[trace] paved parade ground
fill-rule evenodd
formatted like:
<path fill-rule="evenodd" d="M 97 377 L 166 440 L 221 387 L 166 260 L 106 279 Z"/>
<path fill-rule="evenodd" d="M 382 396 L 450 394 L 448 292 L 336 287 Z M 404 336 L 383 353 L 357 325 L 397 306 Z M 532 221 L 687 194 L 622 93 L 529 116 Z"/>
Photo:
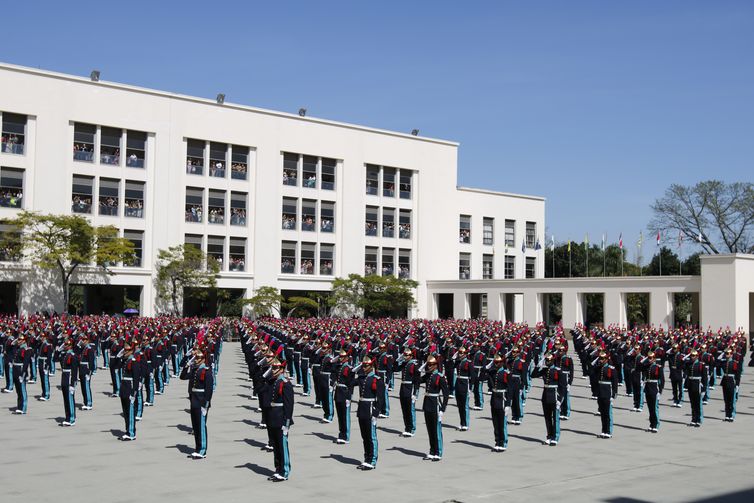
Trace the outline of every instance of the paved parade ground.
<path fill-rule="evenodd" d="M 320 424 L 322 410 L 313 408 L 313 397 L 301 397 L 298 387 L 290 438 L 292 469 L 290 481 L 276 484 L 267 480 L 273 469 L 272 454 L 260 450 L 266 439 L 266 432 L 256 428 L 259 418 L 244 371 L 243 358 L 239 344 L 225 344 L 222 356 L 219 381 L 208 418 L 208 457 L 202 461 L 186 458 L 193 448 L 185 383 L 174 379 L 137 426 L 137 441 L 128 443 L 118 440 L 124 428 L 119 399 L 109 398 L 110 378 L 108 370 L 99 370 L 94 379 L 94 411 L 77 411 L 77 423 L 72 429 L 58 426 L 63 417 L 62 393 L 54 387 L 51 402 L 36 402 L 40 384 L 29 384 L 29 415 L 19 416 L 6 411 L 15 407 L 16 394 L 0 394 L 0 502 L 74 501 L 192 501 L 215 502 L 238 501 L 426 502 L 561 501 L 754 501 L 754 369 L 745 368 L 735 424 L 722 422 L 722 391 L 719 385 L 713 390 L 702 428 L 688 428 L 690 407 L 670 408 L 668 388 L 662 396 L 660 434 L 647 433 L 648 415 L 630 412 L 632 399 L 621 395 L 616 401 L 614 438 L 607 440 L 596 438 L 600 426 L 596 402 L 590 399 L 586 380 L 576 378 L 572 390 L 572 420 L 562 422 L 561 443 L 556 447 L 543 446 L 545 431 L 537 385 L 531 392 L 522 426 L 509 425 L 510 438 L 507 453 L 491 453 L 493 438 L 489 409 L 473 411 L 470 432 L 456 432 L 458 414 L 452 399 L 444 417 L 444 459 L 438 463 L 421 460 L 429 445 L 421 411 L 417 413 L 417 436 L 401 439 L 402 424 L 396 392 L 392 392 L 391 417 L 378 421 L 379 459 L 376 471 L 363 472 L 354 468 L 362 461 L 363 451 L 355 414 L 350 445 L 336 445 L 337 424 Z M 59 370 L 52 383 L 59 384 Z"/>

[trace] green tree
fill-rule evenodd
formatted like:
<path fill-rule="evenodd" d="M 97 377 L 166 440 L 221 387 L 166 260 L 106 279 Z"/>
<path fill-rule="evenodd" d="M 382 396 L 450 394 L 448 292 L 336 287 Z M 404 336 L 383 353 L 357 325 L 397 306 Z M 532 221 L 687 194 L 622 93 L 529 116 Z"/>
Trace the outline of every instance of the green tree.
<path fill-rule="evenodd" d="M 677 254 L 667 247 L 662 246 L 659 253 L 655 254 L 647 265 L 643 269 L 643 275 L 678 275 L 680 271 L 680 267 L 681 263 Z"/>
<path fill-rule="evenodd" d="M 408 309 L 415 305 L 413 291 L 419 285 L 416 281 L 389 276 L 382 276 L 372 275 L 364 277 L 357 274 L 352 274 L 345 278 L 336 278 L 332 285 L 332 294 L 329 300 L 330 305 L 343 314 L 354 315 L 360 312 L 369 317 L 402 317 L 406 315 Z"/>
<path fill-rule="evenodd" d="M 557 245 L 553 252 L 549 246 L 545 248 L 545 277 L 569 277 L 569 256 L 570 258 L 570 277 L 586 277 L 586 248 L 583 242 L 571 242 L 571 250 L 569 254 L 567 243 Z M 639 275 L 638 267 L 626 260 L 625 250 L 621 251 L 617 244 L 610 245 L 603 251 L 600 245 L 594 245 L 590 246 L 588 260 L 590 277 L 612 276 L 621 276 L 621 272 L 624 276 Z M 555 269 L 553 270 L 553 255 Z M 623 261 L 623 267 L 621 270 L 621 261 Z"/>
<path fill-rule="evenodd" d="M 288 310 L 287 317 L 304 317 L 306 318 L 316 316 L 319 308 L 319 304 L 316 300 L 309 297 L 294 296 L 287 299 L 285 306 Z"/>
<path fill-rule="evenodd" d="M 111 274 L 110 267 L 119 262 L 130 263 L 134 258 L 134 246 L 129 240 L 119 237 L 118 228 L 111 226 L 94 226 L 85 218 L 79 215 L 53 215 L 24 211 L 14 219 L 6 220 L 5 224 L 12 226 L 17 231 L 7 233 L 8 237 L 4 237 L 0 249 L 11 249 L 28 257 L 34 265 L 40 268 L 57 271 L 63 298 L 61 299 L 64 311 L 69 308 L 70 282 L 75 272 L 81 268 L 86 268 L 88 272 Z"/>
<path fill-rule="evenodd" d="M 255 290 L 254 294 L 251 298 L 243 300 L 243 304 L 248 305 L 256 317 L 272 316 L 276 313 L 280 317 L 280 308 L 284 301 L 284 299 L 277 288 L 269 286 L 262 286 Z"/>
<path fill-rule="evenodd" d="M 155 284 L 158 298 L 170 303 L 174 314 L 178 314 L 183 310 L 179 308 L 179 301 L 183 294 L 185 289 L 191 289 L 193 295 L 202 296 L 208 294 L 208 289 L 214 288 L 219 270 L 219 265 L 215 260 L 207 258 L 202 250 L 194 246 L 181 244 L 165 249 L 158 250 L 157 274 Z"/>

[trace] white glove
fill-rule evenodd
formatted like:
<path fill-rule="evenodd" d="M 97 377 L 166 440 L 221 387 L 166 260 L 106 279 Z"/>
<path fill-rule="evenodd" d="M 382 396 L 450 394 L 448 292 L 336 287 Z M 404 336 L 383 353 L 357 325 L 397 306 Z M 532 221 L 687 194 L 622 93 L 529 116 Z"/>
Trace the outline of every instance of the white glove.
<path fill-rule="evenodd" d="M 133 404 L 135 401 L 135 397 L 136 399 L 135 395 L 130 395 L 129 398 L 130 403 Z"/>
<path fill-rule="evenodd" d="M 72 385 L 69 389 L 69 394 L 74 395 L 75 393 L 75 387 L 73 386 Z"/>
<path fill-rule="evenodd" d="M 416 402 L 416 397 L 417 396 L 413 395 L 411 397 L 411 402 L 414 403 Z"/>
<path fill-rule="evenodd" d="M 88 381 L 90 380 L 90 376 L 89 374 L 85 374 L 84 378 L 87 382 Z"/>
<path fill-rule="evenodd" d="M 206 407 L 201 407 L 201 412 L 202 416 L 206 416 L 207 415 L 207 411 L 208 411 Z"/>
<path fill-rule="evenodd" d="M 351 403 L 351 401 L 350 400 L 346 400 L 346 402 L 345 403 L 347 408 L 350 407 Z"/>
<path fill-rule="evenodd" d="M 282 432 L 284 436 L 288 436 L 289 431 L 289 427 L 285 426 L 282 427 Z"/>
<path fill-rule="evenodd" d="M 508 406 L 504 408 L 504 412 L 506 416 L 511 415 L 511 408 L 512 407 Z"/>
<path fill-rule="evenodd" d="M 443 417 L 443 413 L 444 412 L 440 411 L 438 413 L 438 421 L 441 422 L 442 422 Z"/>

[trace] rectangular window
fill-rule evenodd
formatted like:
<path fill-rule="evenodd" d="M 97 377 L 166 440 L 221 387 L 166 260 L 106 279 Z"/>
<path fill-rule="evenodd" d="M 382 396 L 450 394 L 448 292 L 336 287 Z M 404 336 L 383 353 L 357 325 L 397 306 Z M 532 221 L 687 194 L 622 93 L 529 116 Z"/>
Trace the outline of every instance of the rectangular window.
<path fill-rule="evenodd" d="M 210 158 L 209 175 L 213 177 L 225 178 L 226 174 L 227 154 L 228 146 L 224 143 L 210 142 Z"/>
<path fill-rule="evenodd" d="M 8 225 L 0 224 L 0 242 L 2 245 L 0 248 L 0 262 L 17 262 L 21 260 L 22 253 L 21 252 L 22 249 L 20 239 L 21 235 L 17 227 Z"/>
<path fill-rule="evenodd" d="M 91 214 L 94 178 L 92 177 L 77 175 L 73 175 L 72 190 L 72 212 L 76 213 Z"/>
<path fill-rule="evenodd" d="M 23 188 L 24 170 L 6 167 L 0 168 L 0 206 L 10 208 L 23 208 Z"/>
<path fill-rule="evenodd" d="M 321 189 L 326 190 L 335 190 L 336 170 L 337 162 L 335 159 L 323 158 L 321 160 Z"/>
<path fill-rule="evenodd" d="M 526 257 L 526 265 L 525 278 L 530 279 L 535 278 L 536 268 L 536 257 Z"/>
<path fill-rule="evenodd" d="M 197 250 L 202 251 L 203 239 L 201 235 L 187 234 L 186 233 L 184 241 L 186 247 L 192 247 Z"/>
<path fill-rule="evenodd" d="M 395 215 L 395 209 L 391 208 L 383 208 L 382 231 L 382 237 L 386 237 L 390 238 L 394 237 Z"/>
<path fill-rule="evenodd" d="M 243 192 L 231 192 L 231 198 L 230 202 L 231 210 L 230 225 L 246 226 L 247 210 L 247 193 Z"/>
<path fill-rule="evenodd" d="M 304 199 L 302 202 L 301 213 L 302 211 L 301 224 L 302 231 L 306 231 L 311 232 L 316 231 L 317 226 L 316 223 L 316 201 L 312 200 Z"/>
<path fill-rule="evenodd" d="M 225 224 L 225 202 L 226 192 L 222 190 L 217 190 L 209 189 L 208 196 L 208 223 L 213 224 Z"/>
<path fill-rule="evenodd" d="M 388 168 L 386 166 L 383 170 L 383 197 L 395 197 L 395 184 L 396 172 L 395 168 Z"/>
<path fill-rule="evenodd" d="M 334 269 L 334 245 L 328 244 L 320 244 L 320 263 L 319 274 L 321 275 L 332 276 Z"/>
<path fill-rule="evenodd" d="M 526 222 L 526 247 L 534 249 L 536 242 L 536 222 Z"/>
<path fill-rule="evenodd" d="M 120 165 L 120 159 L 121 141 L 123 132 L 121 129 L 106 127 L 100 127 L 100 163 L 110 165 Z"/>
<path fill-rule="evenodd" d="M 297 199 L 284 197 L 282 205 L 282 229 L 289 230 L 296 230 L 297 226 L 296 224 L 297 220 Z"/>
<path fill-rule="evenodd" d="M 469 244 L 471 239 L 471 217 L 467 215 L 460 215 L 459 226 L 459 242 L 462 243 Z"/>
<path fill-rule="evenodd" d="M 412 171 L 408 170 L 400 169 L 400 199 L 411 199 L 412 187 Z"/>
<path fill-rule="evenodd" d="M 232 145 L 232 155 L 231 178 L 239 180 L 246 180 L 248 175 L 248 167 L 249 147 Z"/>
<path fill-rule="evenodd" d="M 404 239 L 411 239 L 411 210 L 401 209 L 399 212 L 399 238 Z"/>
<path fill-rule="evenodd" d="M 510 247 L 515 247 L 515 220 L 511 220 L 505 219 L 505 246 Z"/>
<path fill-rule="evenodd" d="M 494 279 L 494 256 L 490 254 L 484 254 L 483 257 L 482 269 L 483 273 L 483 279 Z"/>
<path fill-rule="evenodd" d="M 224 270 L 224 237 L 220 236 L 208 236 L 207 241 L 207 260 L 209 264 L 211 260 L 214 261 L 218 264 L 220 272 Z"/>
<path fill-rule="evenodd" d="M 74 146 L 73 159 L 76 161 L 89 162 L 93 162 L 93 158 L 95 145 L 96 127 L 95 125 L 79 123 L 74 123 Z"/>
<path fill-rule="evenodd" d="M 203 215 L 204 211 L 203 202 L 203 197 L 204 193 L 202 188 L 197 188 L 187 187 L 186 192 L 185 219 L 186 222 L 194 222 L 199 223 L 203 222 Z"/>
<path fill-rule="evenodd" d="M 301 245 L 300 270 L 300 274 L 309 275 L 314 275 L 315 251 L 315 243 L 310 243 L 302 242 Z"/>
<path fill-rule="evenodd" d="M 303 187 L 310 188 L 316 188 L 317 184 L 317 163 L 318 161 L 317 157 L 305 155 L 304 154 L 302 164 L 302 181 Z"/>
<path fill-rule="evenodd" d="M 186 170 L 187 174 L 203 175 L 203 173 L 206 143 L 204 140 L 188 139 L 187 142 L 187 153 Z"/>
<path fill-rule="evenodd" d="M 459 253 L 459 279 L 465 280 L 470 278 L 470 274 L 471 254 L 467 253 Z"/>
<path fill-rule="evenodd" d="M 143 218 L 144 202 L 144 191 L 145 183 L 143 182 L 126 180 L 125 185 L 124 214 L 126 217 Z"/>
<path fill-rule="evenodd" d="M 25 151 L 25 142 L 26 134 L 27 116 L 13 113 L 4 112 L 2 115 L 2 128 L 1 149 L 3 153 L 18 154 L 23 155 Z"/>
<path fill-rule="evenodd" d="M 136 168 L 145 168 L 145 154 L 147 138 L 147 134 L 145 132 L 126 130 L 126 141 L 127 151 L 126 166 Z"/>
<path fill-rule="evenodd" d="M 377 274 L 377 264 L 378 248 L 374 247 L 366 247 L 365 250 L 364 271 L 364 275 L 368 276 Z"/>
<path fill-rule="evenodd" d="M 366 206 L 365 229 L 365 236 L 377 236 L 378 216 L 378 207 L 374 206 Z"/>
<path fill-rule="evenodd" d="M 281 273 L 287 274 L 291 274 L 295 273 L 296 253 L 296 242 L 287 241 L 283 241 L 281 249 Z"/>
<path fill-rule="evenodd" d="M 328 201 L 321 201 L 320 206 L 320 231 L 330 233 L 334 232 L 334 225 L 335 203 Z"/>
<path fill-rule="evenodd" d="M 484 217 L 483 220 L 483 245 L 494 245 L 494 218 Z"/>
<path fill-rule="evenodd" d="M 229 237 L 229 271 L 240 272 L 245 271 L 246 245 L 246 238 Z"/>
<path fill-rule="evenodd" d="M 383 248 L 381 256 L 382 256 L 382 276 L 392 276 L 395 274 L 394 259 L 394 254 L 395 250 L 392 248 Z"/>
<path fill-rule="evenodd" d="M 134 246 L 132 260 L 129 262 L 124 262 L 124 266 L 137 267 L 142 267 L 143 251 L 143 231 L 124 230 L 124 238 L 130 241 Z"/>
<path fill-rule="evenodd" d="M 99 185 L 99 215 L 114 216 L 118 216 L 119 208 L 119 180 L 115 179 L 100 178 Z"/>
<path fill-rule="evenodd" d="M 504 279 L 515 279 L 515 257 L 507 255 L 506 254 L 504 264 Z"/>
<path fill-rule="evenodd" d="M 367 164 L 366 167 L 366 194 L 371 195 L 378 195 L 379 177 L 379 172 L 380 168 L 378 166 Z"/>
<path fill-rule="evenodd" d="M 399 278 L 406 279 L 411 279 L 411 250 L 405 249 L 399 249 L 399 260 L 398 264 L 399 268 Z"/>
<path fill-rule="evenodd" d="M 298 167 L 299 155 L 291 153 L 284 153 L 283 158 L 283 184 L 290 186 L 298 186 Z"/>

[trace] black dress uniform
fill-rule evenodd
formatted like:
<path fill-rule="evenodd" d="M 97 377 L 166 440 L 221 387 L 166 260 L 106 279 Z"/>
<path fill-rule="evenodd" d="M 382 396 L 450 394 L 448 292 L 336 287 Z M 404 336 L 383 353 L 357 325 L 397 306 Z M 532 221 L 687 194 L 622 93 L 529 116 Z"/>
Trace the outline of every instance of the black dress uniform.
<path fill-rule="evenodd" d="M 424 415 L 429 437 L 430 445 L 429 459 L 433 461 L 438 461 L 442 458 L 443 452 L 442 417 L 445 411 L 449 397 L 449 389 L 446 378 L 439 371 L 435 370 L 422 376 L 422 381 L 426 383 L 426 389 L 424 397 L 423 408 Z"/>
<path fill-rule="evenodd" d="M 570 386 L 572 385 L 575 371 L 573 359 L 568 354 L 563 354 L 560 359 L 558 366 L 565 377 L 563 386 L 559 393 L 561 398 L 560 415 L 560 419 L 567 420 L 569 419 L 571 414 L 570 395 Z"/>
<path fill-rule="evenodd" d="M 508 440 L 507 423 L 507 419 L 505 409 L 509 404 L 506 397 L 510 384 L 510 372 L 504 367 L 493 370 L 493 381 L 492 396 L 490 402 L 495 441 L 495 451 L 504 451 L 507 447 Z"/>
<path fill-rule="evenodd" d="M 469 358 L 463 356 L 456 364 L 455 398 L 459 413 L 460 425 L 460 429 L 464 431 L 468 429 L 470 421 L 469 404 L 469 395 L 471 388 L 470 382 L 474 373 L 473 364 Z"/>
<path fill-rule="evenodd" d="M 416 409 L 415 404 L 420 387 L 421 381 L 421 377 L 419 373 L 419 367 L 415 359 L 411 359 L 400 363 L 399 368 L 401 372 L 401 384 L 399 390 L 399 396 L 404 424 L 403 436 L 414 436 L 416 429 Z"/>
<path fill-rule="evenodd" d="M 351 400 L 354 387 L 357 381 L 356 376 L 351 365 L 347 363 L 342 363 L 337 371 L 336 386 L 334 394 L 334 402 L 337 415 L 339 431 L 337 443 L 347 443 L 350 441 L 351 411 Z"/>
<path fill-rule="evenodd" d="M 54 348 L 48 339 L 44 339 L 39 349 L 38 370 L 42 392 L 42 393 L 38 400 L 45 401 L 50 400 L 50 385 L 49 378 Z"/>
<path fill-rule="evenodd" d="M 272 383 L 271 406 L 267 427 L 271 437 L 274 456 L 275 471 L 274 480 L 286 480 L 290 473 L 291 467 L 288 440 L 288 431 L 293 422 L 294 393 L 292 383 L 282 374 Z"/>
<path fill-rule="evenodd" d="M 723 371 L 721 382 L 723 390 L 723 396 L 725 404 L 725 416 L 724 420 L 731 422 L 735 419 L 736 413 L 736 404 L 738 396 L 738 390 L 740 383 L 742 368 L 740 363 L 731 357 L 728 357 L 721 362 L 720 367 Z"/>
<path fill-rule="evenodd" d="M 78 377 L 78 367 L 79 363 L 78 356 L 70 349 L 60 355 L 61 373 L 61 389 L 63 394 L 63 398 L 65 410 L 65 418 L 62 424 L 68 426 L 74 425 L 76 420 L 75 405 L 75 388 Z"/>
<path fill-rule="evenodd" d="M 207 429 L 206 422 L 209 408 L 210 408 L 214 384 L 214 378 L 212 370 L 204 362 L 196 367 L 186 365 L 182 371 L 180 377 L 183 380 L 188 380 L 191 386 L 190 391 L 190 409 L 192 428 L 194 435 L 196 448 L 192 456 L 198 458 L 206 456 L 207 448 Z"/>
<path fill-rule="evenodd" d="M 559 392 L 565 385 L 565 375 L 555 365 L 551 365 L 536 369 L 533 373 L 533 377 L 542 377 L 543 381 L 543 389 L 541 399 L 543 410 L 544 419 L 546 424 L 547 438 L 545 443 L 549 445 L 557 445 L 560 433 L 560 397 Z"/>
<path fill-rule="evenodd" d="M 144 366 L 139 355 L 131 354 L 111 361 L 111 366 L 115 366 L 118 369 L 122 369 L 123 376 L 119 392 L 125 424 L 126 432 L 121 438 L 123 440 L 134 440 L 136 435 L 136 403 L 139 385 L 145 370 Z"/>
<path fill-rule="evenodd" d="M 597 378 L 597 393 L 598 408 L 601 418 L 601 437 L 608 438 L 612 437 L 613 423 L 612 401 L 617 394 L 618 384 L 615 368 L 607 363 L 603 364 L 598 364 L 593 370 Z"/>
<path fill-rule="evenodd" d="M 26 385 L 31 359 L 31 351 L 25 342 L 15 348 L 13 360 L 13 377 L 17 395 L 17 407 L 14 412 L 18 414 L 26 414 L 27 410 L 28 400 Z"/>
<path fill-rule="evenodd" d="M 690 426 L 700 427 L 703 421 L 703 410 L 702 397 L 706 390 L 708 383 L 708 374 L 706 365 L 696 358 L 688 367 L 686 382 L 686 388 L 689 394 L 689 399 L 691 407 L 692 417 Z"/>
<path fill-rule="evenodd" d="M 644 390 L 647 406 L 649 410 L 649 422 L 650 424 L 649 431 L 656 432 L 660 425 L 659 410 L 659 404 L 658 395 L 662 393 L 665 381 L 663 367 L 654 360 L 646 366 Z"/>
<path fill-rule="evenodd" d="M 378 415 L 382 409 L 385 394 L 384 381 L 377 376 L 374 371 L 370 371 L 368 374 L 359 376 L 359 385 L 360 397 L 357 411 L 357 415 L 364 446 L 364 463 L 358 467 L 364 469 L 375 469 L 378 457 L 378 445 L 376 425 Z"/>

